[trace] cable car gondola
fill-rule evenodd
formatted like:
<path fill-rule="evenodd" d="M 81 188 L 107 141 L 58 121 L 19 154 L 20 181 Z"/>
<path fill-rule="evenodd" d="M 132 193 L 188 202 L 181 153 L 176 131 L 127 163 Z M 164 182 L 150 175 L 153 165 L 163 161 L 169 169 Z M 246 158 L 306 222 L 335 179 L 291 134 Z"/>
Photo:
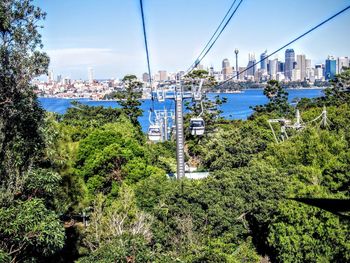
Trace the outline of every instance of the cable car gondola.
<path fill-rule="evenodd" d="M 157 94 L 156 92 L 157 96 L 157 100 L 160 102 L 164 102 L 165 100 L 165 94 L 164 90 L 157 90 Z"/>
<path fill-rule="evenodd" d="M 162 140 L 162 135 L 160 126 L 155 124 L 156 125 L 150 125 L 149 129 L 148 130 L 148 137 L 150 141 L 154 142 L 158 142 Z"/>
<path fill-rule="evenodd" d="M 191 118 L 190 121 L 190 129 L 191 135 L 200 136 L 202 136 L 204 134 L 205 130 L 205 123 L 203 119 L 204 118 L 198 117 L 196 118 Z"/>

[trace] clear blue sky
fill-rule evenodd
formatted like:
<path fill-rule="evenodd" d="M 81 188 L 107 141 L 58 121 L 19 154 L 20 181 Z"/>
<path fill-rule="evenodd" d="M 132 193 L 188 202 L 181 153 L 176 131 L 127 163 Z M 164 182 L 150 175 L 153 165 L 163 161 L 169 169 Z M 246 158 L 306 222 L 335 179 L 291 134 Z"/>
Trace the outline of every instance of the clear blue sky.
<path fill-rule="evenodd" d="M 44 50 L 48 52 L 51 58 L 50 68 L 54 70 L 54 75 L 61 74 L 76 79 L 87 79 L 87 67 L 93 67 L 96 79 L 120 78 L 129 73 L 140 75 L 147 70 L 139 5 L 139 0 L 34 0 L 34 3 L 48 13 L 42 31 Z M 350 4 L 350 0 L 244 0 L 242 4 L 226 29 L 211 51 L 203 61 L 203 65 L 212 65 L 218 70 L 221 66 L 221 61 L 227 57 L 234 64 L 234 49 L 239 48 L 239 66 L 246 66 L 249 52 L 255 53 L 257 59 L 266 48 L 269 53 L 273 51 L 331 15 Z M 151 68 L 153 72 L 160 70 L 174 71 L 187 69 L 193 62 L 212 34 L 231 5 L 232 0 L 144 0 L 144 5 L 150 50 Z M 328 55 L 341 56 L 350 56 L 350 10 L 291 46 L 297 54 L 306 54 L 307 58 L 311 58 L 313 64 L 323 62 Z M 277 56 L 284 61 L 284 51 Z"/>

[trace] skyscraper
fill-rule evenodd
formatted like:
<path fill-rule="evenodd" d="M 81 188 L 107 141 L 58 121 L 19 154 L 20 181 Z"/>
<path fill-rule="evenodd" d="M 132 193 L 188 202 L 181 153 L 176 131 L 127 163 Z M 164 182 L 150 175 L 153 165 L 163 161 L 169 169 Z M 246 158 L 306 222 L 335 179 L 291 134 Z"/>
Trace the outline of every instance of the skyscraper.
<path fill-rule="evenodd" d="M 278 72 L 280 72 L 284 73 L 284 71 L 285 63 L 280 61 L 278 63 Z"/>
<path fill-rule="evenodd" d="M 333 56 L 328 56 L 328 57 L 325 62 L 325 79 L 328 80 L 333 79 L 336 74 L 336 61 Z"/>
<path fill-rule="evenodd" d="M 222 69 L 229 67 L 230 67 L 230 63 L 228 59 L 226 57 L 222 62 Z"/>
<path fill-rule="evenodd" d="M 285 68 L 284 66 L 285 73 L 285 77 L 287 80 L 291 80 L 292 78 L 292 71 L 294 67 L 295 59 L 295 54 L 293 49 L 287 49 L 285 52 Z"/>
<path fill-rule="evenodd" d="M 338 57 L 337 60 L 337 74 L 339 74 L 343 72 L 343 68 L 345 67 L 349 67 L 349 58 L 347 57 Z"/>
<path fill-rule="evenodd" d="M 229 60 L 226 57 L 222 62 L 222 72 L 224 80 L 225 80 L 231 77 L 232 75 L 232 68 L 231 68 Z"/>
<path fill-rule="evenodd" d="M 268 62 L 266 58 L 267 56 L 267 50 L 265 50 L 265 52 L 260 55 L 260 61 L 261 59 L 260 66 L 260 67 L 263 72 L 267 72 L 267 64 Z"/>
<path fill-rule="evenodd" d="M 168 76 L 167 71 L 163 70 L 160 70 L 159 73 L 159 80 L 162 81 L 168 80 Z"/>
<path fill-rule="evenodd" d="M 297 55 L 297 60 L 296 69 L 299 69 L 300 71 L 300 79 L 303 80 L 305 79 L 306 75 L 306 56 L 304 55 Z"/>
<path fill-rule="evenodd" d="M 276 58 L 277 59 L 269 60 L 269 74 L 271 78 L 272 79 L 276 79 L 276 76 L 278 68 L 278 59 Z"/>
<path fill-rule="evenodd" d="M 249 61 L 247 67 L 248 68 L 250 68 L 247 71 L 247 75 L 250 76 L 254 76 L 255 74 L 256 65 L 254 65 L 256 62 L 255 58 L 255 54 L 253 53 L 249 53 L 248 56 Z"/>

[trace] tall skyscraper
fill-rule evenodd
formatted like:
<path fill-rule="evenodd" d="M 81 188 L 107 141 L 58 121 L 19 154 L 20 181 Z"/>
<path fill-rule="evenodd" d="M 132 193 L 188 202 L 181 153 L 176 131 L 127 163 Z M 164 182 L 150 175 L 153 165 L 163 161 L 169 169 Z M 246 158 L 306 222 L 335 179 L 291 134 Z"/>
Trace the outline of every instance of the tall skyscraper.
<path fill-rule="evenodd" d="M 92 84 L 94 80 L 93 69 L 94 68 L 90 67 L 88 69 L 88 80 L 90 84 Z"/>
<path fill-rule="evenodd" d="M 333 56 L 328 56 L 328 57 L 325 62 L 325 79 L 328 80 L 333 79 L 336 74 L 336 66 L 337 62 L 334 58 Z"/>
<path fill-rule="evenodd" d="M 168 80 L 168 76 L 167 71 L 163 70 L 160 70 L 159 73 L 159 79 L 160 81 L 164 81 Z"/>
<path fill-rule="evenodd" d="M 285 73 L 285 77 L 287 80 L 291 80 L 292 78 L 292 71 L 294 67 L 295 59 L 295 54 L 293 49 L 287 49 L 285 52 L 285 68 L 284 66 Z"/>
<path fill-rule="evenodd" d="M 261 59 L 260 66 L 261 70 L 265 73 L 267 72 L 267 66 L 268 60 L 266 59 L 267 55 L 267 50 L 265 50 L 265 52 L 260 55 L 260 61 Z"/>
<path fill-rule="evenodd" d="M 305 79 L 306 75 L 306 56 L 304 55 L 297 55 L 297 60 L 296 69 L 299 69 L 300 71 L 300 79 L 303 80 Z"/>
<path fill-rule="evenodd" d="M 247 67 L 248 68 L 250 68 L 247 71 L 247 75 L 250 76 L 254 76 L 255 74 L 256 69 L 256 65 L 254 65 L 256 62 L 255 58 L 255 54 L 253 53 L 249 53 L 248 56 L 249 61 Z"/>
<path fill-rule="evenodd" d="M 222 62 L 222 69 L 230 67 L 230 63 L 228 59 L 226 57 Z"/>
<path fill-rule="evenodd" d="M 284 73 L 284 71 L 285 63 L 280 61 L 278 63 L 278 72 L 280 72 Z"/>
<path fill-rule="evenodd" d="M 338 57 L 337 60 L 337 74 L 339 74 L 343 72 L 343 68 L 345 67 L 349 67 L 349 58 L 347 57 Z"/>
<path fill-rule="evenodd" d="M 276 79 L 276 76 L 278 68 L 278 59 L 276 58 L 277 59 L 269 60 L 269 74 L 271 78 L 272 79 Z"/>
<path fill-rule="evenodd" d="M 232 66 L 231 68 L 230 63 L 228 59 L 226 57 L 222 62 L 222 72 L 224 80 L 228 79 L 228 78 L 232 77 Z"/>

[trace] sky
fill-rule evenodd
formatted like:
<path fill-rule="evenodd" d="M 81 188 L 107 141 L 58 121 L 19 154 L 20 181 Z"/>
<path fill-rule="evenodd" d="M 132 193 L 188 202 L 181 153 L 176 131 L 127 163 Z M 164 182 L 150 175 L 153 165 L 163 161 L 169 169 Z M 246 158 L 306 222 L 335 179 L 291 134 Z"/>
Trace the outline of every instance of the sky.
<path fill-rule="evenodd" d="M 135 74 L 140 77 L 142 73 L 147 71 L 146 57 L 142 29 L 139 0 L 34 0 L 34 4 L 40 7 L 48 14 L 42 23 L 44 27 L 41 31 L 44 48 L 51 58 L 50 68 L 56 74 L 75 79 L 88 79 L 88 67 L 93 67 L 95 79 L 121 78 L 127 74 Z M 257 60 L 265 49 L 270 53 L 350 4 L 349 0 L 244 0 L 221 36 L 202 62 L 203 66 L 213 66 L 217 70 L 221 69 L 221 61 L 228 57 L 233 67 L 235 64 L 234 48 L 239 49 L 239 66 L 246 66 L 248 61 L 248 53 L 254 53 Z M 143 0 L 150 55 L 152 75 L 161 69 L 170 72 L 185 70 L 192 64 L 214 32 L 234 0 Z M 350 56 L 350 9 L 333 20 L 290 46 L 298 54 L 304 54 L 312 60 L 312 64 L 323 63 L 328 55 L 339 56 Z M 284 60 L 284 50 L 272 57 Z"/>

